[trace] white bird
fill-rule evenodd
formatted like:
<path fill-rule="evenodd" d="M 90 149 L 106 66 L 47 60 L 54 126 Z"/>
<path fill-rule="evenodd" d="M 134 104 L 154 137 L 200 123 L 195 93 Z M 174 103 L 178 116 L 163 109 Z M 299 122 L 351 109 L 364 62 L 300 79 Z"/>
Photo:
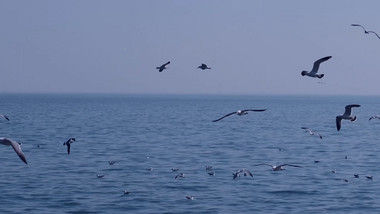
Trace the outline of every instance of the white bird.
<path fill-rule="evenodd" d="M 364 28 L 365 27 L 359 24 L 351 24 L 351 26 L 361 27 L 364 31 L 365 35 L 366 34 L 372 33 L 376 35 L 379 40 L 380 38 L 380 37 L 376 32 L 372 31 L 368 31 Z"/>
<path fill-rule="evenodd" d="M 9 121 L 9 119 L 6 115 L 2 114 L 0 114 L 0 117 L 2 117 L 7 120 Z"/>
<path fill-rule="evenodd" d="M 235 112 L 230 112 L 232 113 L 227 114 L 220 118 L 212 121 L 212 122 L 216 122 L 221 120 L 226 117 L 230 116 L 234 114 L 238 114 L 236 115 L 241 116 L 248 114 L 248 111 L 261 112 L 267 110 L 265 109 L 248 109 L 244 110 L 239 110 Z"/>
<path fill-rule="evenodd" d="M 75 138 L 70 138 L 64 143 L 62 144 L 67 146 L 67 151 L 69 155 L 70 153 L 70 148 L 72 143 L 75 142 Z"/>
<path fill-rule="evenodd" d="M 170 61 L 168 61 L 168 62 L 158 67 L 155 68 L 159 70 L 159 72 L 161 72 L 169 67 L 166 65 L 170 64 Z"/>
<path fill-rule="evenodd" d="M 326 61 L 330 59 L 333 56 L 329 56 L 322 58 L 314 62 L 312 70 L 310 72 L 306 71 L 302 71 L 301 74 L 303 76 L 316 77 L 320 78 L 324 77 L 324 74 L 320 74 L 318 73 L 319 67 L 321 63 Z"/>
<path fill-rule="evenodd" d="M 310 135 L 314 135 L 319 136 L 320 139 L 322 139 L 322 136 L 318 133 L 313 131 L 306 127 L 301 127 L 301 129 L 303 129 L 307 131 L 307 133 L 308 131 Z"/>
<path fill-rule="evenodd" d="M 369 121 L 373 119 L 380 119 L 380 116 L 378 115 L 376 115 L 371 117 L 370 116 Z"/>
<path fill-rule="evenodd" d="M 289 164 L 283 164 L 276 166 L 277 165 L 265 164 L 258 164 L 254 166 L 265 165 L 266 165 L 271 167 L 273 171 L 278 171 L 285 170 L 285 168 L 283 167 L 288 166 L 297 167 L 301 167 L 301 166 Z"/>
<path fill-rule="evenodd" d="M 200 66 L 197 67 L 203 70 L 207 69 L 211 69 L 211 68 L 207 66 L 207 65 L 202 63 Z"/>
<path fill-rule="evenodd" d="M 22 150 L 20 145 L 22 144 L 17 143 L 17 142 L 7 138 L 0 138 L 0 144 L 1 144 L 9 146 L 13 146 L 12 147 L 17 154 L 24 163 L 27 164 L 27 162 L 25 156 L 22 151 Z"/>
<path fill-rule="evenodd" d="M 356 116 L 352 116 L 351 113 L 352 115 L 352 108 L 355 107 L 359 107 L 361 106 L 357 104 L 353 104 L 351 105 L 346 105 L 345 107 L 345 111 L 343 115 L 338 115 L 336 118 L 336 124 L 337 130 L 338 132 L 341 128 L 341 123 L 342 119 L 353 121 L 357 120 L 356 119 Z"/>

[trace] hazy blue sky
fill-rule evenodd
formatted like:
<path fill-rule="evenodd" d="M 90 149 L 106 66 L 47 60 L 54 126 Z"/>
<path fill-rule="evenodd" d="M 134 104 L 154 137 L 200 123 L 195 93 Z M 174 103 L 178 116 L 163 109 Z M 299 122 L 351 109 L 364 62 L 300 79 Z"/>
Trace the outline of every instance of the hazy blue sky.
<path fill-rule="evenodd" d="M 97 0 L 32 0 L 0 0 L 0 71 L 1 77 L 0 92 L 97 93 L 170 93 L 201 94 L 317 94 L 379 95 L 380 90 L 380 40 L 373 35 L 365 35 L 360 28 L 350 27 L 351 23 L 363 24 L 366 28 L 380 33 L 380 1 L 348 0 L 333 0 L 310 1 L 304 0 L 278 1 L 266 0 L 259 1 L 249 0 L 190 0 L 186 1 L 172 0 L 101 1 Z M 326 74 L 322 80 L 300 76 L 301 70 L 310 70 L 314 61 L 330 54 L 332 58 L 320 66 L 320 73 Z M 154 68 L 170 60 L 170 68 L 160 73 Z M 204 62 L 213 69 L 205 71 L 195 68 Z"/>

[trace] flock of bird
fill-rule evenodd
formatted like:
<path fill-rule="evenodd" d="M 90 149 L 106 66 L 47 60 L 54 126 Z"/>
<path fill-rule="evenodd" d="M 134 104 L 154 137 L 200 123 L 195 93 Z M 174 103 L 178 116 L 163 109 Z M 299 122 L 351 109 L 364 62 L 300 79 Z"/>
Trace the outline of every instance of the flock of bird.
<path fill-rule="evenodd" d="M 342 120 L 348 120 L 352 122 L 358 118 L 352 114 L 352 108 L 361 107 L 357 104 L 352 104 L 347 106 L 346 104 L 344 114 L 336 116 L 336 127 L 338 132 L 341 128 L 342 124 Z M 322 58 L 315 61 L 311 70 L 312 71 L 302 71 L 301 74 L 302 76 L 306 76 L 314 78 L 323 78 L 324 74 L 318 73 L 319 69 L 321 63 L 328 61 L 333 56 L 327 56 Z M 25 156 L 21 148 L 21 144 L 20 144 L 13 140 L 8 138 L 0 138 L 0 143 L 7 146 L 11 146 L 22 161 L 26 164 L 28 164 Z M 234 115 L 242 116 L 248 114 L 248 112 L 262 112 L 267 110 L 265 109 L 246 109 L 232 112 L 212 121 L 212 122 L 216 122 L 220 121 L 225 118 Z M 295 167 L 300 167 L 302 166 L 291 164 L 272 165 L 270 164 L 258 164 L 254 166 L 270 166 L 273 171 L 280 171 L 285 169 L 284 166 Z M 240 169 L 233 173 L 233 179 L 238 179 L 241 175 L 254 177 L 253 175 L 249 170 L 245 169 Z M 70 154 L 71 144 L 75 142 L 75 138 L 69 138 L 66 142 L 62 143 L 67 147 L 67 153 Z M 364 31 L 365 34 L 373 34 L 380 39 L 379 35 L 375 32 L 366 30 L 362 25 L 358 24 L 351 24 L 351 26 L 357 27 L 361 27 Z M 300 127 L 311 135 L 318 136 L 322 141 L 322 135 L 317 132 L 313 131 L 307 127 Z M 161 72 L 168 68 L 170 61 L 169 61 L 155 68 L 160 72 Z M 206 166 L 206 170 L 209 175 L 215 175 L 215 171 L 213 170 L 212 166 Z M 203 63 L 196 68 L 198 68 L 203 70 L 212 69 Z M 173 178 L 177 179 L 184 178 L 186 174 L 180 173 Z M 11 119 L 5 115 L 0 113 L 0 117 L 1 117 L 8 121 Z M 369 120 L 376 119 L 380 119 L 380 115 L 376 115 L 369 118 Z M 109 161 L 109 165 L 114 165 L 117 161 Z M 192 200 L 195 198 L 192 196 L 186 196 L 187 199 Z M 102 178 L 105 176 L 98 173 L 97 178 Z M 374 176 L 366 176 L 367 179 L 372 180 Z M 176 168 L 172 168 L 172 171 L 175 172 L 180 170 Z M 354 174 L 354 178 L 359 178 L 359 174 Z M 129 191 L 125 190 L 123 194 L 129 194 Z M 146 170 L 152 171 L 154 169 L 151 168 Z M 347 182 L 348 182 L 348 179 L 341 179 Z M 331 172 L 335 173 L 335 169 Z M 320 161 L 315 161 L 316 164 Z"/>

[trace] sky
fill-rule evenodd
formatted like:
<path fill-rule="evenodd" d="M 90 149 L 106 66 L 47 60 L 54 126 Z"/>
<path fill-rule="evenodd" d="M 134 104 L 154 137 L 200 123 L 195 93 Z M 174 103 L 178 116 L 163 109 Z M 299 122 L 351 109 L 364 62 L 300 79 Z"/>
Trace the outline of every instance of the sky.
<path fill-rule="evenodd" d="M 380 40 L 372 34 L 366 35 L 361 28 L 349 26 L 353 23 L 363 24 L 368 30 L 380 32 L 380 0 L 320 0 L 316 1 L 294 0 L 191 0 L 187 1 L 169 0 L 64 0 L 0 0 L 0 72 L 1 78 L 0 93 L 104 93 L 143 94 L 224 94 L 271 95 L 380 95 Z M 333 57 L 320 65 L 320 72 L 326 75 L 321 79 L 300 76 L 302 70 L 310 71 L 315 60 L 327 56 Z M 159 73 L 155 68 L 171 60 L 168 70 Z M 197 68 L 203 62 L 213 69 L 203 71 Z"/>

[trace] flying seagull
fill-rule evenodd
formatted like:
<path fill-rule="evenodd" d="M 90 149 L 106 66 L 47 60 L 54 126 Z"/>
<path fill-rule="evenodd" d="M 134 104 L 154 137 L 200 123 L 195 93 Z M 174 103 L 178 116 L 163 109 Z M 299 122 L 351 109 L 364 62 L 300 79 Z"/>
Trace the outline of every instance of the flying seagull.
<path fill-rule="evenodd" d="M 158 67 L 155 68 L 159 70 L 159 72 L 161 72 L 169 67 L 166 65 L 170 64 L 170 61 L 168 61 L 168 62 Z"/>
<path fill-rule="evenodd" d="M 253 175 L 250 171 L 245 169 L 240 169 L 242 170 L 239 170 L 234 173 L 232 173 L 233 175 L 233 179 L 239 178 L 241 173 L 242 174 L 245 176 L 249 175 L 249 176 L 253 177 Z"/>
<path fill-rule="evenodd" d="M 9 119 L 6 115 L 0 114 L 0 117 L 2 117 L 7 120 L 9 121 Z"/>
<path fill-rule="evenodd" d="M 318 133 L 313 131 L 306 127 L 301 127 L 301 129 L 303 129 L 307 131 L 307 133 L 308 131 L 310 135 L 314 135 L 319 136 L 320 139 L 322 139 L 322 136 Z"/>
<path fill-rule="evenodd" d="M 0 138 L 0 144 L 6 145 L 8 146 L 12 146 L 14 150 L 20 158 L 26 165 L 27 163 L 25 156 L 22 151 L 20 144 L 10 139 L 6 138 Z"/>
<path fill-rule="evenodd" d="M 380 119 L 380 116 L 378 115 L 376 115 L 371 117 L 370 116 L 369 121 L 373 119 Z"/>
<path fill-rule="evenodd" d="M 216 120 L 211 121 L 214 122 L 216 122 L 221 120 L 226 117 L 230 116 L 234 114 L 236 114 L 240 116 L 248 114 L 248 111 L 261 112 L 267 110 L 265 109 L 247 109 L 245 110 L 239 110 L 235 112 L 230 113 Z"/>
<path fill-rule="evenodd" d="M 276 166 L 277 165 L 265 164 L 258 164 L 254 166 L 265 165 L 266 165 L 271 167 L 273 171 L 280 171 L 286 169 L 283 167 L 288 166 L 297 167 L 301 167 L 301 166 L 289 164 L 284 164 Z"/>
<path fill-rule="evenodd" d="M 203 70 L 207 69 L 211 69 L 211 68 L 207 66 L 207 65 L 202 63 L 200 66 L 197 67 Z"/>
<path fill-rule="evenodd" d="M 187 199 L 190 200 L 194 200 L 194 198 L 191 194 L 190 196 L 186 196 Z"/>
<path fill-rule="evenodd" d="M 361 106 L 357 104 L 353 104 L 351 105 L 346 105 L 345 107 L 345 111 L 343 115 L 338 115 L 336 118 L 336 123 L 337 131 L 339 131 L 341 127 L 341 123 L 342 119 L 353 121 L 357 120 L 356 119 L 356 116 L 351 116 L 353 106 L 354 107 L 359 107 Z"/>
<path fill-rule="evenodd" d="M 360 27 L 363 29 L 365 34 L 367 34 L 372 33 L 376 35 L 379 40 L 380 38 L 380 37 L 376 32 L 372 31 L 368 31 L 364 28 L 365 27 L 359 24 L 351 24 L 351 26 Z"/>
<path fill-rule="evenodd" d="M 185 174 L 183 173 L 181 173 L 177 175 L 176 174 L 175 179 L 180 178 L 184 178 L 185 176 Z"/>
<path fill-rule="evenodd" d="M 322 58 L 314 62 L 312 70 L 310 72 L 306 71 L 302 71 L 301 74 L 303 76 L 316 77 L 320 78 L 324 77 L 324 74 L 320 74 L 318 73 L 319 67 L 321 63 L 326 61 L 330 59 L 333 56 L 329 56 Z"/>
<path fill-rule="evenodd" d="M 75 138 L 72 138 L 68 139 L 65 143 L 62 144 L 67 146 L 67 151 L 69 155 L 70 153 L 70 147 L 73 142 L 75 142 Z"/>

